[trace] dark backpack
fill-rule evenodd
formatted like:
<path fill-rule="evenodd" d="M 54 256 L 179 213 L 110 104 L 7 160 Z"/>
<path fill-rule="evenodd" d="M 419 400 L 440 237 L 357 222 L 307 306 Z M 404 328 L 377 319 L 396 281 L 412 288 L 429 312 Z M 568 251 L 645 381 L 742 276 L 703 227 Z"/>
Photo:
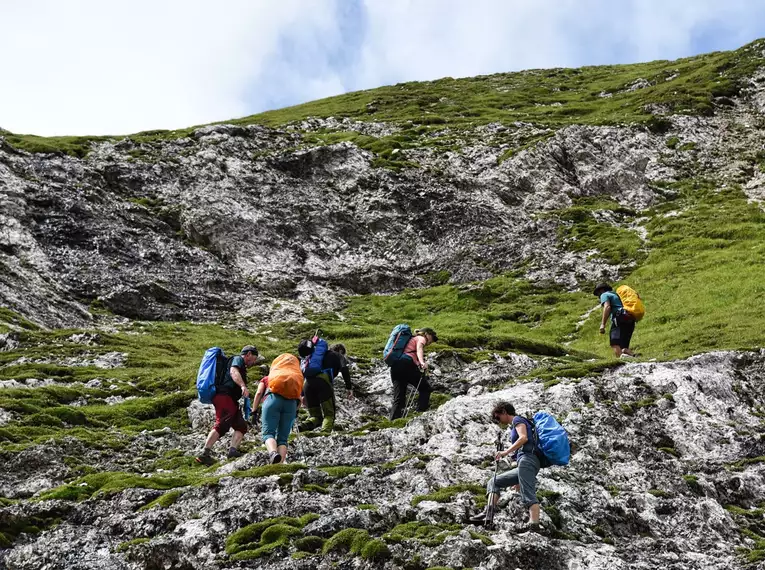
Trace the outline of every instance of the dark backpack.
<path fill-rule="evenodd" d="M 393 328 L 385 347 L 383 351 L 383 360 L 389 366 L 405 358 L 411 360 L 410 356 L 404 354 L 404 349 L 413 336 L 412 330 L 408 324 L 399 324 Z"/>

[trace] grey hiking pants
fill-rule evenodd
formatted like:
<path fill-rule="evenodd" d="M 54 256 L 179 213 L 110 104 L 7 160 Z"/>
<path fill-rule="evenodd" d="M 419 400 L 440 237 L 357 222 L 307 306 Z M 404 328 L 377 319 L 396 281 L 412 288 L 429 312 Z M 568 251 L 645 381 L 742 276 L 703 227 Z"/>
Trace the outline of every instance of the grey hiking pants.
<path fill-rule="evenodd" d="M 522 502 L 525 507 L 529 507 L 539 502 L 536 496 L 536 477 L 540 467 L 540 460 L 536 455 L 527 453 L 521 455 L 518 462 L 518 466 L 506 472 L 497 475 L 495 483 L 494 477 L 490 478 L 487 485 L 487 494 L 498 493 L 502 490 L 515 485 L 519 485 Z"/>

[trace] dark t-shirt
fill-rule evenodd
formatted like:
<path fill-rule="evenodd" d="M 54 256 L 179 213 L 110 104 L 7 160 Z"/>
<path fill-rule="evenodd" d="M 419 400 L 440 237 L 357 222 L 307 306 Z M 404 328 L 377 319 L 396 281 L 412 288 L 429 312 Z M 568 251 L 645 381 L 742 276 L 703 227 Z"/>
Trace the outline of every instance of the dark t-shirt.
<path fill-rule="evenodd" d="M 347 361 L 344 356 L 339 353 L 329 350 L 325 355 L 322 362 L 322 370 L 331 370 L 331 379 L 333 380 L 338 374 L 342 374 L 346 389 L 351 390 L 353 388 L 350 377 Z"/>
<path fill-rule="evenodd" d="M 519 435 L 516 429 L 517 425 L 522 423 L 525 424 L 528 441 L 519 449 L 515 453 L 516 460 L 519 460 L 523 454 L 530 454 L 534 453 L 533 432 L 533 428 L 531 424 L 527 419 L 520 416 L 514 416 L 510 430 L 510 438 L 511 444 L 515 443 L 518 439 Z"/>
<path fill-rule="evenodd" d="M 223 378 L 220 385 L 216 386 L 216 392 L 230 395 L 237 403 L 242 396 L 242 389 L 236 384 L 231 376 L 230 368 L 237 368 L 246 385 L 247 379 L 247 371 L 243 357 L 239 355 L 233 357 L 228 360 Z"/>

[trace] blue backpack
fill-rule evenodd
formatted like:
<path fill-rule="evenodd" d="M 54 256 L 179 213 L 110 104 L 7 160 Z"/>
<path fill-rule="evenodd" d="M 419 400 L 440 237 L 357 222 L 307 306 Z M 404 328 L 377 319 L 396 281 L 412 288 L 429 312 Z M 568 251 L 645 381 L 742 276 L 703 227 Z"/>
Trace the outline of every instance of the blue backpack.
<path fill-rule="evenodd" d="M 301 369 L 305 377 L 313 377 L 325 371 L 322 367 L 324 357 L 329 350 L 329 346 L 325 339 L 314 337 L 311 341 L 313 344 L 313 351 L 309 356 L 305 357 L 301 363 Z M 332 376 L 331 371 L 328 375 Z"/>
<path fill-rule="evenodd" d="M 393 328 L 385 347 L 383 351 L 383 360 L 389 366 L 405 358 L 411 360 L 410 356 L 404 354 L 404 350 L 408 342 L 414 336 L 408 324 L 399 324 Z"/>
<path fill-rule="evenodd" d="M 570 457 L 570 443 L 568 434 L 552 415 L 546 412 L 540 411 L 535 413 L 533 419 L 534 435 L 536 446 L 544 455 L 551 465 L 568 465 Z"/>
<path fill-rule="evenodd" d="M 212 400 L 216 393 L 216 383 L 225 370 L 226 357 L 222 349 L 218 347 L 213 347 L 206 350 L 200 365 L 196 382 L 199 399 L 203 404 L 211 404 Z"/>

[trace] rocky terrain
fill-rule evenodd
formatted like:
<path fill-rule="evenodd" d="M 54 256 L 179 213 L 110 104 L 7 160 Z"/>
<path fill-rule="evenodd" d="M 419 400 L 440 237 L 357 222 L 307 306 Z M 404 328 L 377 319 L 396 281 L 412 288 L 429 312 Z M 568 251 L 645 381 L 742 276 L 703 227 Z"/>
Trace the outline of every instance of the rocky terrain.
<path fill-rule="evenodd" d="M 175 133 L 85 141 L 85 152 L 30 152 L 11 133 L 0 140 L 0 569 L 388 568 L 705 569 L 743 568 L 765 562 L 765 358 L 759 333 L 761 295 L 765 180 L 765 44 L 742 47 L 748 63 L 732 90 L 711 86 L 703 107 L 684 108 L 683 87 L 658 99 L 658 88 L 684 79 L 687 62 L 669 62 L 648 79 L 632 77 L 610 91 L 586 87 L 592 108 L 635 96 L 650 120 L 592 121 L 401 120 L 388 116 L 383 95 L 366 105 L 369 121 L 349 113 L 258 124 L 242 120 Z M 203 347 L 219 343 L 232 350 L 253 340 L 270 359 L 318 326 L 350 348 L 356 394 L 339 391 L 340 421 L 335 433 L 294 437 L 288 465 L 269 466 L 255 429 L 246 436 L 243 457 L 204 468 L 192 461 L 212 421 L 211 408 L 196 402 L 192 379 Z M 562 420 L 576 449 L 569 466 L 546 469 L 538 477 L 544 529 L 528 532 L 517 494 L 505 494 L 495 530 L 466 524 L 467 513 L 483 506 L 497 432 L 487 412 L 503 398 L 523 412 L 546 409 Z M 389 423 L 390 381 L 378 354 L 392 325 L 402 320 L 435 323 L 442 339 L 429 355 L 435 392 L 430 411 Z M 644 358 L 630 363 L 611 360 L 596 331 L 592 283 L 627 278 L 648 290 L 648 317 L 637 328 Z M 560 94 L 572 86 L 553 69 L 548 78 Z M 738 69 L 720 66 L 713 77 Z"/>

